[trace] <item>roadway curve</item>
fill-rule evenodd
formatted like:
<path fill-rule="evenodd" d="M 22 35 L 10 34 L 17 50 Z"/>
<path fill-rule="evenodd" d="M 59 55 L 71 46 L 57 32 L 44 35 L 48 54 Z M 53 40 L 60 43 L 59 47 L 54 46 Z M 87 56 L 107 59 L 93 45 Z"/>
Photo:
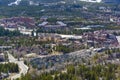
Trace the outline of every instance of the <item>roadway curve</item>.
<path fill-rule="evenodd" d="M 20 72 L 15 75 L 12 76 L 11 79 L 12 80 L 16 79 L 21 77 L 22 73 L 23 75 L 27 74 L 29 67 L 23 63 L 25 62 L 23 61 L 19 61 L 15 58 L 7 51 L 9 62 L 10 62 L 18 64 L 19 68 L 20 68 Z"/>

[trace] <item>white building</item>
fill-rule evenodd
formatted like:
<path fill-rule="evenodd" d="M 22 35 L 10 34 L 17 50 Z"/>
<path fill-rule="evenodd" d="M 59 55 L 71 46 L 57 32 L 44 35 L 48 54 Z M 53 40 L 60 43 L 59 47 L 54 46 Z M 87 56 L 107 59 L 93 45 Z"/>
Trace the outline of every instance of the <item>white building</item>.
<path fill-rule="evenodd" d="M 61 35 L 63 34 L 59 35 L 61 38 L 70 39 L 82 39 L 82 36 L 72 35 Z"/>
<path fill-rule="evenodd" d="M 32 35 L 32 33 L 33 29 L 26 29 L 26 27 L 18 27 L 18 29 L 20 32 L 21 33 L 24 35 Z"/>
<path fill-rule="evenodd" d="M 17 28 L 11 27 L 5 27 L 4 29 L 6 30 L 13 31 L 17 30 Z"/>

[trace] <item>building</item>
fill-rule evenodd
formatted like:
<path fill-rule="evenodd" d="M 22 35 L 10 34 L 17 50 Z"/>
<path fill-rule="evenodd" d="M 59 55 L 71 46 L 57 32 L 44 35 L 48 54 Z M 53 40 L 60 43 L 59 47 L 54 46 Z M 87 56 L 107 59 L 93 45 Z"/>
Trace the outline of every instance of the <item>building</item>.
<path fill-rule="evenodd" d="M 45 22 L 40 23 L 42 24 L 37 25 L 43 29 L 48 30 L 49 30 L 62 29 L 68 25 L 60 21 L 57 21 L 57 22 L 53 24 L 54 23 Z"/>
<path fill-rule="evenodd" d="M 119 45 L 118 42 L 118 41 L 115 35 L 108 33 L 106 32 L 108 31 L 101 30 L 99 31 L 97 31 L 84 33 L 82 37 L 83 41 L 84 43 L 85 41 L 85 44 L 89 46 L 100 47 L 114 47 Z"/>
<path fill-rule="evenodd" d="M 30 35 L 31 37 L 33 29 L 26 29 L 26 27 L 18 27 L 18 29 L 20 32 L 21 33 L 24 35 Z"/>

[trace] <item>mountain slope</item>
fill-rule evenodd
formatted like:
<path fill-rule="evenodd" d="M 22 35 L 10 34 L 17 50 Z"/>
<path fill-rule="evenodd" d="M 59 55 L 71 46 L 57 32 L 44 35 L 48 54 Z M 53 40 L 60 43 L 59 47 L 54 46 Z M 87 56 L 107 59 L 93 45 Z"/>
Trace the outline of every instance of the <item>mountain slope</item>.
<path fill-rule="evenodd" d="M 120 3 L 120 0 L 102 0 L 102 2 L 107 3 Z"/>
<path fill-rule="evenodd" d="M 120 0 L 0 0 L 0 5 L 17 5 L 26 3 L 29 4 L 32 2 L 33 3 L 39 3 L 37 4 L 42 3 L 54 3 L 62 1 L 65 1 L 66 3 L 69 2 L 73 3 L 75 1 L 79 1 L 92 2 L 96 2 L 109 3 L 120 3 Z"/>
<path fill-rule="evenodd" d="M 7 5 L 12 2 L 17 1 L 15 0 L 0 0 L 0 5 Z"/>

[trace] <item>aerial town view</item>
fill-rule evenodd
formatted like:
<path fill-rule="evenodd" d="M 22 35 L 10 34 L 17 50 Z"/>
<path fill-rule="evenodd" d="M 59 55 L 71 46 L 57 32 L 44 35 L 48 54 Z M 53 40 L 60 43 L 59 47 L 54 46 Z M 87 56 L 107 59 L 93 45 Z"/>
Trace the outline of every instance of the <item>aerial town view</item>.
<path fill-rule="evenodd" d="M 120 80 L 120 0 L 0 0 L 0 80 Z"/>

